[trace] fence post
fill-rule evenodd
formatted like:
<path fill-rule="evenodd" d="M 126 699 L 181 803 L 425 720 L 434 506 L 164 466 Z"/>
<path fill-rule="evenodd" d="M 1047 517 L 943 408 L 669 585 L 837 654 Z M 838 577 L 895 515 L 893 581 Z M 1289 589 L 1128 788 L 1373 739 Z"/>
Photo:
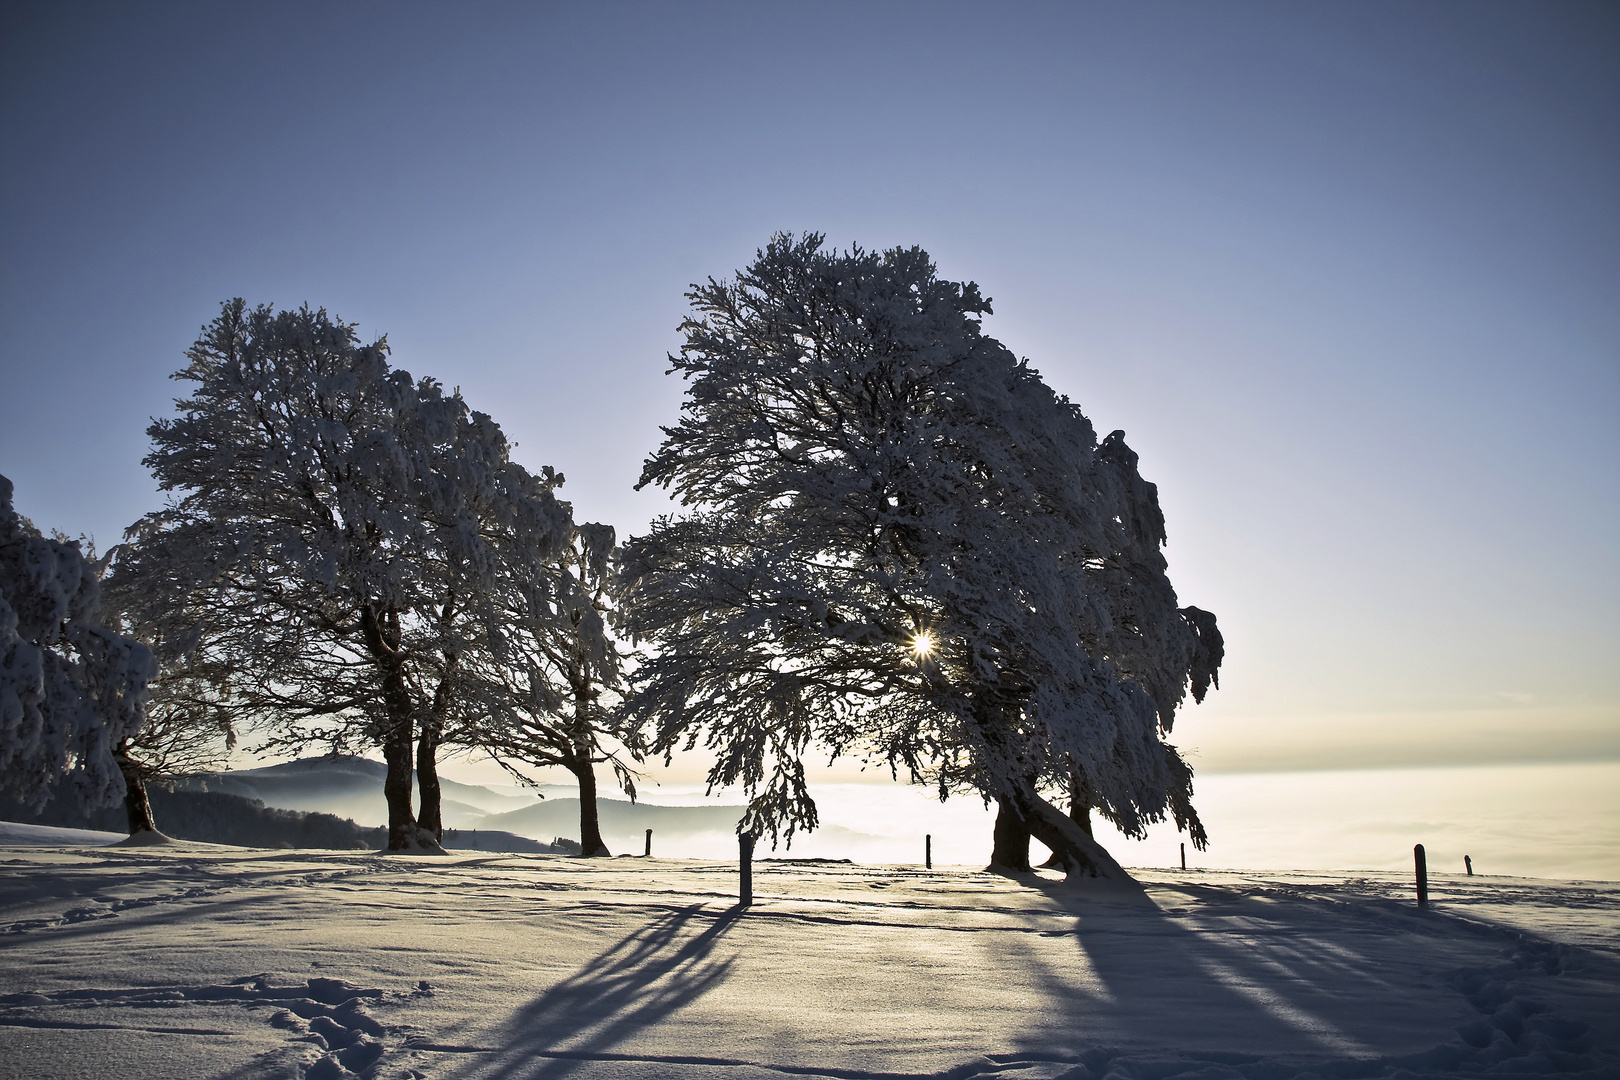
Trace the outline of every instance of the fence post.
<path fill-rule="evenodd" d="M 644 857 L 650 857 L 651 853 L 651 846 L 653 831 L 651 828 L 645 829 L 645 844 Z"/>
<path fill-rule="evenodd" d="M 756 837 L 751 833 L 741 833 L 739 837 L 739 905 L 745 907 L 751 905 L 753 897 L 752 886 L 752 860 Z"/>
<path fill-rule="evenodd" d="M 1419 908 L 1424 908 L 1428 907 L 1428 885 L 1426 865 L 1426 856 L 1424 847 L 1421 843 L 1414 846 L 1414 852 L 1416 887 Z"/>
<path fill-rule="evenodd" d="M 1180 845 L 1180 861 L 1182 870 L 1186 870 L 1186 861 L 1185 844 L 1183 841 Z"/>
<path fill-rule="evenodd" d="M 931 834 L 925 834 L 925 869 L 931 869 L 932 865 L 931 844 Z"/>
<path fill-rule="evenodd" d="M 1474 876 L 1471 859 L 1470 855 L 1465 855 L 1464 857 L 1467 876 Z"/>

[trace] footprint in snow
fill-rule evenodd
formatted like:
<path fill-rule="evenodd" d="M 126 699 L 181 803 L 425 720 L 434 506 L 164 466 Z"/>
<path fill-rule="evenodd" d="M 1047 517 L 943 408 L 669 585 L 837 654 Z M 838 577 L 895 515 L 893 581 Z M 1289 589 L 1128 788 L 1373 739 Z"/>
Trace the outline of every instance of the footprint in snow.
<path fill-rule="evenodd" d="M 303 985 L 274 986 L 268 975 L 256 975 L 225 985 L 66 990 L 48 994 L 22 993 L 0 997 L 0 1022 L 16 1026 L 60 1027 L 64 1026 L 123 1027 L 102 1022 L 80 1025 L 40 1014 L 39 1009 L 163 1008 L 184 1001 L 252 1007 L 258 1005 L 278 1006 L 268 1022 L 316 1050 L 316 1057 L 292 1063 L 300 1080 L 339 1080 L 376 1075 L 390 1052 L 390 1030 L 371 1011 L 391 998 L 432 996 L 433 987 L 424 980 L 410 993 L 389 995 L 381 989 L 361 987 L 336 978 L 310 977 Z M 127 1025 L 132 1029 L 203 1034 L 230 1034 L 229 1030 L 220 1031 Z"/>

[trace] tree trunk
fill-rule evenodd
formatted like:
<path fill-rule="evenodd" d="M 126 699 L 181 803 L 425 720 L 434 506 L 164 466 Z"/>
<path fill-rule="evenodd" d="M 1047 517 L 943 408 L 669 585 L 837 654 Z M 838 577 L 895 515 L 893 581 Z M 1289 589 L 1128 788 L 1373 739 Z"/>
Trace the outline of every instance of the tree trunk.
<path fill-rule="evenodd" d="M 1081 771 L 1075 770 L 1071 775 L 1071 788 L 1070 817 L 1088 837 L 1094 837 L 1091 816 L 1092 798 L 1090 785 Z"/>
<path fill-rule="evenodd" d="M 1039 795 L 1032 777 L 1024 777 L 1014 787 L 998 795 L 998 816 L 995 828 L 992 866 L 1014 871 L 1028 871 L 1028 837 L 1038 840 L 1052 851 L 1056 867 L 1063 870 L 1070 881 L 1080 877 L 1102 878 L 1136 884 L 1121 866 L 1076 823 Z M 996 704 L 987 696 L 983 711 L 975 710 L 975 719 L 991 747 L 1003 745 L 1007 738 L 995 712 Z"/>
<path fill-rule="evenodd" d="M 592 686 L 589 677 L 589 659 L 581 647 L 575 651 L 569 677 L 574 696 L 573 730 L 571 734 L 573 755 L 569 767 L 576 777 L 579 786 L 581 855 L 585 857 L 612 857 L 600 834 L 597 791 L 592 760 L 595 742 L 591 737 Z"/>
<path fill-rule="evenodd" d="M 1010 872 L 1030 872 L 1029 854 L 1030 830 L 1010 799 L 1003 797 L 998 800 L 998 810 L 994 825 L 991 868 Z"/>
<path fill-rule="evenodd" d="M 1069 816 L 1088 837 L 1094 837 L 1091 819 L 1092 802 L 1090 785 L 1081 771 L 1075 770 L 1071 775 Z M 1062 869 L 1065 863 L 1058 855 L 1054 854 L 1040 866 L 1044 868 Z"/>
<path fill-rule="evenodd" d="M 372 658 L 383 672 L 382 693 L 386 719 L 381 741 L 387 769 L 383 786 L 389 814 L 387 850 L 443 852 L 435 838 L 421 829 L 411 811 L 413 728 L 413 703 L 400 653 L 398 619 L 396 611 L 381 617 L 369 606 L 361 613 L 364 637 Z"/>
<path fill-rule="evenodd" d="M 424 720 L 417 746 L 416 770 L 419 800 L 417 821 L 422 830 L 432 835 L 436 841 L 442 842 L 444 831 L 442 817 L 442 791 L 436 767 L 436 752 L 442 742 L 445 719 L 451 705 L 452 681 L 458 665 L 458 654 L 446 652 L 444 656 L 445 668 L 435 690 L 432 711 Z M 454 602 L 446 605 L 444 617 L 447 622 L 453 616 Z"/>
<path fill-rule="evenodd" d="M 1064 870 L 1070 880 L 1086 877 L 1133 883 L 1134 879 L 1099 845 L 1070 818 L 1035 792 L 1033 785 L 1019 786 L 1010 800 L 1032 836 L 1051 849 L 1059 868 Z"/>
<path fill-rule="evenodd" d="M 581 854 L 586 857 L 610 857 L 610 852 L 602 838 L 600 831 L 597 791 L 593 765 L 587 754 L 577 758 L 569 767 L 576 777 L 579 785 Z"/>
<path fill-rule="evenodd" d="M 439 842 L 443 840 L 442 805 L 442 791 L 436 768 L 436 753 L 441 734 L 439 717 L 425 719 L 417 744 L 416 773 L 419 803 L 416 821 L 420 828 Z"/>
<path fill-rule="evenodd" d="M 141 832 L 157 832 L 145 784 L 143 772 L 129 754 L 127 744 L 122 743 L 115 749 L 114 757 L 126 785 L 125 804 L 130 835 L 133 836 Z"/>
<path fill-rule="evenodd" d="M 384 792 L 388 807 L 388 851 L 414 850 L 420 830 L 411 810 L 412 776 L 412 749 L 409 719 L 400 720 L 390 717 L 390 727 L 383 740 L 383 750 L 387 768 L 384 784 Z"/>

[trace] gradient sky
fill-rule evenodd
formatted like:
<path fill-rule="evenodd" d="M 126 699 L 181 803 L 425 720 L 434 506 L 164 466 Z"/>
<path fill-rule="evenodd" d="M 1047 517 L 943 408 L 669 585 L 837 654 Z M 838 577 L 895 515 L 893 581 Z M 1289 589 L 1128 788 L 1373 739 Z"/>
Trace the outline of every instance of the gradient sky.
<path fill-rule="evenodd" d="M 730 275 L 776 230 L 823 231 L 838 245 L 926 247 L 945 276 L 976 280 L 996 304 L 986 326 L 1107 431 L 1123 427 L 1161 493 L 1180 598 L 1218 612 L 1229 644 L 1222 689 L 1185 716 L 1175 738 L 1205 770 L 1620 756 L 1620 8 L 1610 4 L 866 3 L 797 4 L 6 4 L 0 16 L 0 472 L 15 480 L 17 508 L 41 525 L 109 543 L 159 499 L 141 463 L 149 417 L 168 413 L 183 352 L 225 298 L 321 307 L 391 341 L 396 365 L 459 387 L 517 441 L 519 461 L 561 468 L 578 515 L 637 532 L 664 503 L 630 488 L 680 401 L 681 383 L 663 375 L 690 281 Z"/>

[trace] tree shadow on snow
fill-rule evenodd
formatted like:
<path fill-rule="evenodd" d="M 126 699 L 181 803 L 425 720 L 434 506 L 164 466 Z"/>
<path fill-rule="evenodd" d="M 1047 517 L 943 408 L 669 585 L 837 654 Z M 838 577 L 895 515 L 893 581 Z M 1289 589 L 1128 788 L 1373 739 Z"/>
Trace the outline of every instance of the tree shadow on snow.
<path fill-rule="evenodd" d="M 710 956 L 724 935 L 746 909 L 736 905 L 719 913 L 697 903 L 663 916 L 619 942 L 512 1014 L 494 1037 L 497 1045 L 454 1074 L 499 1080 L 537 1080 L 565 1076 L 584 1063 L 613 1057 L 612 1048 L 659 1022 L 721 983 L 730 973 L 735 957 L 717 958 Z"/>
<path fill-rule="evenodd" d="M 1446 1043 L 1473 1011 L 1440 974 L 1482 954 L 1476 936 L 1450 918 L 1388 902 L 1337 904 L 1301 895 L 1258 895 L 1228 888 L 1179 884 L 1172 890 L 1155 890 L 1164 909 L 1149 894 L 1113 896 L 1030 876 L 1021 879 L 1076 918 L 1070 933 L 1098 987 L 1077 986 L 1070 965 L 1051 963 L 1045 944 L 1024 943 L 1020 962 L 1039 975 L 1047 996 L 1087 1035 L 1083 1045 L 1056 1025 L 1034 1027 L 1019 1041 L 1030 1050 L 1075 1053 L 1100 1047 L 1172 1046 L 1188 1054 L 1188 1063 L 1224 1064 L 1275 1056 L 1321 1065 L 1331 1061 L 1368 1061 Z"/>

